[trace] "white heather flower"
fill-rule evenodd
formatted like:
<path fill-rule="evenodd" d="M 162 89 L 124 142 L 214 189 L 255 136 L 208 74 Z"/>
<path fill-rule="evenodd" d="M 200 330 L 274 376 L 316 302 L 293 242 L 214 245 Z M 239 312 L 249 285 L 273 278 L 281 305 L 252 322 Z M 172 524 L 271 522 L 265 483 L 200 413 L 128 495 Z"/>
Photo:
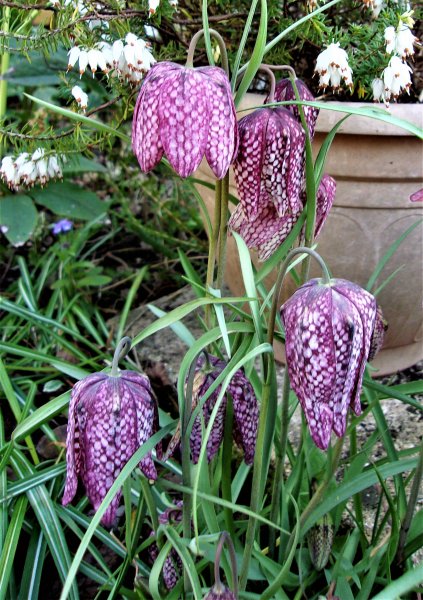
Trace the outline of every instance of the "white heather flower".
<path fill-rule="evenodd" d="M 0 170 L 0 175 L 9 188 L 13 190 L 18 190 L 22 185 L 30 187 L 38 182 L 43 186 L 50 178 L 58 176 L 61 178 L 62 174 L 57 157 L 53 155 L 49 158 L 45 158 L 45 150 L 42 148 L 37 148 L 31 156 L 26 152 L 21 153 L 15 158 L 12 156 L 7 156 L 2 159 Z"/>
<path fill-rule="evenodd" d="M 73 46 L 68 53 L 68 67 L 67 69 L 68 71 L 72 69 L 76 63 L 79 57 L 81 50 L 78 46 Z"/>
<path fill-rule="evenodd" d="M 84 112 L 88 105 L 88 96 L 80 87 L 75 85 L 72 89 L 71 92 L 77 103 L 81 108 Z"/>
<path fill-rule="evenodd" d="M 386 51 L 389 55 L 395 52 L 396 44 L 396 32 L 394 26 L 390 26 L 385 29 L 384 36 L 385 41 L 386 45 Z"/>
<path fill-rule="evenodd" d="M 152 15 L 154 15 L 160 3 L 160 0 L 149 0 L 149 13 Z"/>
<path fill-rule="evenodd" d="M 390 59 L 388 67 L 385 68 L 383 72 L 383 79 L 385 87 L 385 92 L 386 100 L 389 100 L 392 96 L 396 99 L 402 91 L 407 91 L 408 94 L 411 86 L 411 81 L 410 74 L 413 72 L 411 68 L 397 56 L 394 56 Z"/>
<path fill-rule="evenodd" d="M 169 0 L 169 3 L 172 7 L 177 8 L 178 4 L 178 0 Z"/>
<path fill-rule="evenodd" d="M 106 64 L 106 66 L 112 67 L 113 65 L 113 55 L 112 46 L 108 43 L 104 41 L 102 41 L 98 43 L 98 48 L 101 53 L 104 60 Z"/>
<path fill-rule="evenodd" d="M 383 80 L 379 78 L 375 78 L 372 82 L 371 87 L 372 85 L 373 99 L 376 103 L 381 101 L 385 102 L 385 87 L 384 82 Z"/>
<path fill-rule="evenodd" d="M 339 88 L 342 80 L 348 87 L 352 88 L 352 71 L 348 63 L 348 56 L 345 50 L 342 50 L 339 43 L 332 43 L 323 51 L 318 55 L 316 63 L 315 70 L 320 76 L 319 86 L 324 89 L 330 84 L 335 90 Z"/>
<path fill-rule="evenodd" d="M 386 53 L 391 54 L 395 54 L 404 59 L 414 54 L 414 50 L 413 46 L 417 39 L 412 32 L 408 25 L 401 20 L 397 29 L 392 26 L 387 27 L 385 30 Z"/>
<path fill-rule="evenodd" d="M 384 0 L 373 0 L 370 7 L 372 11 L 372 16 L 375 20 L 378 17 L 382 9 L 385 5 Z"/>
<path fill-rule="evenodd" d="M 417 37 L 413 35 L 411 29 L 404 23 L 400 21 L 399 29 L 396 34 L 396 51 L 403 59 L 414 54 L 414 50 L 413 45 L 417 41 Z"/>
<path fill-rule="evenodd" d="M 88 53 L 89 52 L 85 50 L 81 50 L 81 51 L 78 58 L 79 67 L 79 71 L 81 78 L 84 73 L 88 65 L 89 58 Z"/>

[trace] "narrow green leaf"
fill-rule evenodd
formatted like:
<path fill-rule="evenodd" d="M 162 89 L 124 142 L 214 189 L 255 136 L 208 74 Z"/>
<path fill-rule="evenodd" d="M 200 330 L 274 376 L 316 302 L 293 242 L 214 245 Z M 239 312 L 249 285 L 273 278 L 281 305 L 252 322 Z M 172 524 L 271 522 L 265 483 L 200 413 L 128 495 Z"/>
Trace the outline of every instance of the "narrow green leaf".
<path fill-rule="evenodd" d="M 396 240 L 390 246 L 376 266 L 372 274 L 365 287 L 366 290 L 371 291 L 383 269 L 387 263 L 391 258 L 397 250 L 401 244 L 417 226 L 422 224 L 423 222 L 420 218 L 420 220 L 414 223 Z"/>
<path fill-rule="evenodd" d="M 23 569 L 21 586 L 19 592 L 20 598 L 25 599 L 37 599 L 39 596 L 39 590 L 41 578 L 44 570 L 44 561 L 46 552 L 47 544 L 45 537 L 42 531 L 34 528 L 30 539 Z"/>
<path fill-rule="evenodd" d="M 350 115 L 347 115 L 339 121 L 331 130 L 327 135 L 322 145 L 319 150 L 318 154 L 316 158 L 314 167 L 315 171 L 315 184 L 317 189 L 322 178 L 327 156 L 330 149 L 332 143 L 338 130 L 344 122 Z"/>
<path fill-rule="evenodd" d="M 63 116 L 86 125 L 103 133 L 108 133 L 114 136 L 117 136 L 130 143 L 130 137 L 122 132 L 99 121 L 74 112 L 70 110 L 61 107 L 42 100 L 31 95 L 25 93 L 23 94 L 35 103 Z"/>
<path fill-rule="evenodd" d="M 20 423 L 16 427 L 12 434 L 12 439 L 14 442 L 18 442 L 34 431 L 40 428 L 43 424 L 48 422 L 56 416 L 65 412 L 68 407 L 70 398 L 70 392 L 68 391 L 50 401 L 34 411 L 34 412 Z"/>
<path fill-rule="evenodd" d="M 15 554 L 20 537 L 25 514 L 27 509 L 28 501 L 26 497 L 23 497 L 18 499 L 14 507 L 11 520 L 7 532 L 3 548 L 0 557 L 0 571 L 1 575 L 0 580 L 0 600 L 6 600 L 8 597 L 8 592 L 9 580 L 12 570 L 13 564 L 15 560 Z"/>
<path fill-rule="evenodd" d="M 59 520 L 56 513 L 54 505 L 49 493 L 44 485 L 41 485 L 27 490 L 26 495 L 29 501 L 46 539 L 53 559 L 62 582 L 64 582 L 67 574 L 71 565 L 71 559 L 65 536 Z M 33 475 L 36 472 L 29 462 L 21 452 L 14 448 L 10 461 L 13 469 L 18 476 L 22 478 Z M 76 600 L 79 598 L 77 586 L 74 579 L 69 586 L 70 597 Z"/>
<path fill-rule="evenodd" d="M 267 35 L 267 4 L 266 0 L 261 0 L 261 12 L 258 32 L 254 48 L 250 59 L 246 67 L 245 73 L 242 79 L 235 96 L 235 105 L 237 106 L 248 89 L 253 79 L 254 78 L 261 63 L 265 52 L 265 47 Z"/>
<path fill-rule="evenodd" d="M 124 306 L 120 315 L 118 329 L 116 335 L 116 340 L 119 341 L 123 337 L 128 316 L 133 303 L 139 288 L 145 277 L 148 272 L 148 266 L 143 266 L 137 274 L 134 279 L 128 292 L 127 293 Z"/>
<path fill-rule="evenodd" d="M 404 594 L 412 590 L 422 586 L 423 578 L 423 562 L 420 565 L 408 571 L 398 579 L 391 583 L 375 596 L 373 596 L 372 600 L 396 600 Z"/>

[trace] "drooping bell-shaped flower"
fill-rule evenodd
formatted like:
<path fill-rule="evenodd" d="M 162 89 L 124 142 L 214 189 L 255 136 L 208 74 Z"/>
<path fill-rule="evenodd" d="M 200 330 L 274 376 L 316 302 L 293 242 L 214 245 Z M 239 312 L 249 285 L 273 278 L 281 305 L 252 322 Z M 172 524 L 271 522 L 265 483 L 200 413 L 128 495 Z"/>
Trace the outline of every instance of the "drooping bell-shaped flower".
<path fill-rule="evenodd" d="M 156 166 L 164 154 L 173 168 L 181 177 L 188 177 L 197 169 L 204 155 L 217 179 L 222 179 L 226 174 L 237 150 L 237 126 L 236 115 L 229 80 L 224 70 L 218 67 L 189 68 L 170 62 L 161 62 L 152 67 L 145 79 L 140 91 L 134 111 L 132 131 L 132 147 L 143 172 L 148 172 Z"/>
<path fill-rule="evenodd" d="M 77 492 L 78 476 L 82 479 L 88 498 L 96 511 L 119 473 L 137 449 L 141 447 L 155 432 L 158 419 L 157 405 L 153 398 L 150 383 L 147 377 L 139 373 L 131 371 L 118 371 L 116 377 L 103 372 L 90 375 L 76 383 L 72 391 L 70 404 L 66 446 L 67 472 L 66 482 L 62 504 L 70 503 Z M 120 489 L 108 507 L 102 519 L 103 526 L 110 527 L 114 525 L 121 494 Z M 150 452 L 139 462 L 139 467 L 148 479 L 155 480 L 158 476 Z"/>
<path fill-rule="evenodd" d="M 235 180 L 244 214 L 249 221 L 254 220 L 266 205 L 273 204 L 279 216 L 283 217 L 288 213 L 297 213 L 301 208 L 300 194 L 303 177 L 304 163 L 305 133 L 290 111 L 283 108 L 259 108 L 239 121 L 239 150 L 234 165 Z"/>
<path fill-rule="evenodd" d="M 221 401 L 207 444 L 207 458 L 210 462 L 218 451 L 223 439 L 224 428 L 228 393 L 232 397 L 234 418 L 233 427 L 233 436 L 236 443 L 244 451 L 244 459 L 247 464 L 253 464 L 257 433 L 259 410 L 257 400 L 253 389 L 243 370 L 239 369 L 233 376 Z M 196 408 L 204 395 L 226 366 L 226 362 L 208 354 L 207 361 L 202 355 L 197 361 L 195 369 L 192 403 L 192 411 Z M 201 417 L 199 416 L 195 419 L 190 436 L 190 446 L 193 463 L 198 463 L 202 441 L 202 426 Z M 202 410 L 205 428 L 207 427 L 221 389 L 220 385 L 210 395 L 204 403 Z M 180 429 L 179 426 L 168 446 L 165 456 L 170 457 L 179 445 L 180 441 Z"/>
<path fill-rule="evenodd" d="M 371 294 L 355 284 L 341 279 L 331 279 L 327 284 L 321 279 L 314 279 L 301 286 L 281 308 L 281 316 L 285 327 L 286 339 L 286 358 L 290 381 L 304 411 L 312 438 L 320 449 L 328 448 L 332 429 L 339 438 L 345 434 L 348 406 L 357 415 L 361 414 L 360 394 L 364 369 L 369 355 L 376 316 L 376 300 Z"/>
<path fill-rule="evenodd" d="M 236 231 L 243 239 L 249 248 L 258 249 L 258 257 L 260 261 L 266 260 L 272 255 L 288 236 L 298 219 L 306 200 L 306 195 L 304 190 L 301 195 L 301 209 L 295 213 L 289 213 L 281 217 L 277 213 L 276 209 L 272 203 L 263 208 L 254 220 L 250 221 L 245 217 L 242 205 L 238 204 L 229 221 L 229 227 L 232 231 Z M 326 174 L 322 178 L 316 196 L 316 211 L 315 238 L 319 235 L 334 200 L 336 188 L 336 181 L 330 176 Z"/>
<path fill-rule="evenodd" d="M 166 587 L 169 590 L 173 589 L 176 585 L 182 574 L 182 562 L 178 554 L 173 547 L 170 551 L 163 564 L 162 573 L 163 580 Z M 158 520 L 160 525 L 176 524 L 182 522 L 182 501 L 177 501 L 175 506 L 168 507 L 164 512 L 159 515 Z M 154 542 L 149 546 L 148 551 L 151 561 L 154 562 L 157 558 L 159 553 L 159 549 L 156 543 Z M 156 535 L 153 530 L 150 535 Z"/>
<path fill-rule="evenodd" d="M 237 569 L 235 550 L 232 540 L 228 532 L 225 531 L 221 533 L 217 547 L 214 564 L 214 568 L 215 582 L 213 586 L 203 598 L 203 600 L 237 600 L 238 596 Z M 220 567 L 223 548 L 225 544 L 228 546 L 229 554 L 231 562 L 233 583 L 236 593 L 232 592 L 221 580 L 220 575 Z"/>
<path fill-rule="evenodd" d="M 214 585 L 204 597 L 203 600 L 237 600 L 235 594 L 228 588 L 224 584 L 220 583 Z"/>
<path fill-rule="evenodd" d="M 296 100 L 295 92 L 291 80 L 287 78 L 285 78 L 278 81 L 275 87 L 274 96 L 274 102 L 280 102 L 292 100 Z M 304 106 L 303 109 L 305 118 L 311 139 L 314 135 L 316 122 L 319 113 L 319 109 L 311 106 Z M 298 92 L 300 100 L 310 101 L 314 101 L 315 97 L 304 82 L 300 79 L 296 79 L 295 82 Z M 300 124 L 301 120 L 298 106 L 293 104 L 294 105 L 284 105 L 284 107 L 290 111 Z M 265 103 L 270 102 L 269 97 L 267 97 Z"/>

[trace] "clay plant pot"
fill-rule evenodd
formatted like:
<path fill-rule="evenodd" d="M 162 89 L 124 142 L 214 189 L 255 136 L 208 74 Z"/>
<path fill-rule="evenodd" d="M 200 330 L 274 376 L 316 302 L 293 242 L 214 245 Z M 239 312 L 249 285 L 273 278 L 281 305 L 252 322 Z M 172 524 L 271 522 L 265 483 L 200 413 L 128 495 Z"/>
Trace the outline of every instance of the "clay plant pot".
<path fill-rule="evenodd" d="M 365 286 L 379 261 L 391 245 L 414 223 L 422 220 L 423 204 L 409 202 L 410 195 L 422 187 L 423 169 L 421 140 L 402 129 L 380 121 L 354 115 L 349 117 L 340 128 L 330 150 L 324 170 L 337 180 L 337 190 L 334 204 L 318 241 L 318 251 L 326 261 L 334 277 L 343 278 Z M 423 358 L 423 314 L 422 309 L 423 277 L 422 266 L 423 262 L 422 227 L 421 222 L 403 242 L 384 268 L 373 289 L 377 289 L 394 271 L 399 270 L 377 297 L 389 325 L 383 348 L 372 363 L 379 375 L 389 374 L 410 366 Z M 234 240 L 230 237 L 227 255 L 226 281 L 233 295 L 244 295 L 244 289 Z M 327 133 L 345 114 L 321 109 L 317 124 L 313 148 L 316 155 Z M 423 122 L 423 105 L 399 104 L 391 107 L 392 114 L 422 127 Z M 198 184 L 198 189 L 205 201 L 211 215 L 213 214 L 214 192 Z M 214 181 L 209 167 L 203 162 L 195 176 L 210 183 Z M 242 108 L 259 106 L 264 101 L 262 96 L 249 94 Z M 237 196 L 233 173 L 230 173 L 230 193 Z M 319 268 L 312 261 L 311 276 L 320 276 Z M 273 272 L 266 280 L 268 290 L 276 279 Z M 275 352 L 278 359 L 283 361 L 284 353 L 280 346 Z M 288 296 L 294 290 L 288 286 Z M 254 251 L 253 261 L 258 264 Z"/>

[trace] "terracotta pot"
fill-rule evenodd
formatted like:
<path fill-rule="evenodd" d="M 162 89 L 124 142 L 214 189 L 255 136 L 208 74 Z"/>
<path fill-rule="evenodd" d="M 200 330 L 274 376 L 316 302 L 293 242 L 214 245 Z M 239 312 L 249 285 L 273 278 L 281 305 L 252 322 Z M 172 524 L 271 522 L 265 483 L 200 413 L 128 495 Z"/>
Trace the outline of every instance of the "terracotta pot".
<path fill-rule="evenodd" d="M 389 247 L 409 227 L 423 218 L 422 203 L 410 203 L 409 196 L 422 187 L 423 170 L 421 141 L 402 129 L 384 122 L 353 115 L 341 127 L 330 149 L 325 168 L 337 181 L 337 191 L 334 205 L 318 241 L 318 250 L 327 263 L 334 276 L 347 279 L 365 286 L 377 264 Z M 392 373 L 410 366 L 423 358 L 423 323 L 422 302 L 423 280 L 422 224 L 419 224 L 400 246 L 383 270 L 376 283 L 375 290 L 395 269 L 401 269 L 380 293 L 378 299 L 389 325 L 382 351 L 378 354 L 373 363 L 378 375 Z M 234 240 L 230 238 L 228 247 L 226 281 L 233 294 L 240 295 L 245 294 Z M 322 110 L 319 116 L 313 148 L 316 154 L 327 133 L 345 114 Z M 391 106 L 391 114 L 423 126 L 423 105 L 404 104 Z M 199 184 L 198 189 L 205 200 L 211 215 L 214 201 L 213 191 Z M 203 163 L 195 175 L 199 178 L 213 183 L 209 167 Z M 247 95 L 244 108 L 259 106 L 263 99 L 260 95 Z M 230 193 L 237 196 L 234 178 L 231 172 Z M 319 269 L 312 262 L 311 276 L 320 276 Z M 271 273 L 266 282 L 269 289 L 276 276 Z M 276 348 L 276 356 L 283 361 L 283 348 Z M 253 261 L 258 264 L 256 256 L 253 252 Z"/>

